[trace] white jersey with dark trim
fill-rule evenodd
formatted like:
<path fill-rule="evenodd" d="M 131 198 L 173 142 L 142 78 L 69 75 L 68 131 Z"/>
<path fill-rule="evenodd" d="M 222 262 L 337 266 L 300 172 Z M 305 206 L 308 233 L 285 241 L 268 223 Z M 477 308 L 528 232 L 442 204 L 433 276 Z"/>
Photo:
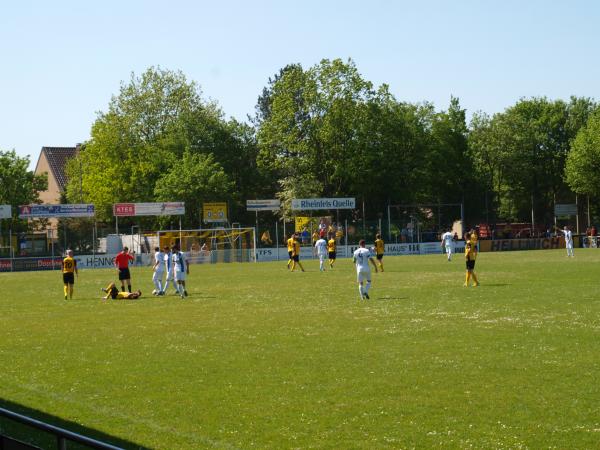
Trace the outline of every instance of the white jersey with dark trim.
<path fill-rule="evenodd" d="M 369 260 L 372 256 L 371 252 L 367 248 L 360 247 L 354 252 L 353 257 L 355 261 L 357 272 L 370 272 Z"/>
<path fill-rule="evenodd" d="M 185 253 L 180 251 L 179 251 L 172 254 L 172 262 L 174 266 L 175 271 L 178 272 L 184 272 L 186 271 L 186 267 L 187 261 L 185 257 Z"/>

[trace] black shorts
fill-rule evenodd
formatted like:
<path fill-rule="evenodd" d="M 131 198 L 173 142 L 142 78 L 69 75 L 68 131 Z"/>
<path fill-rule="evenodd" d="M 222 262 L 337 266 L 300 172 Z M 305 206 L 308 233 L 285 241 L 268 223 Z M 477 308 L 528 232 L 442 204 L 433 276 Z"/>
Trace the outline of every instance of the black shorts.
<path fill-rule="evenodd" d="M 292 257 L 293 261 L 298 262 L 299 260 L 299 255 L 293 255 Z"/>
<path fill-rule="evenodd" d="M 466 263 L 466 269 L 469 270 L 473 270 L 475 266 L 475 260 L 467 260 Z"/>
<path fill-rule="evenodd" d="M 377 260 L 381 261 L 383 258 L 384 254 L 377 254 L 376 256 Z"/>
<path fill-rule="evenodd" d="M 293 252 L 292 251 L 288 251 L 289 259 L 292 259 L 292 254 Z"/>
<path fill-rule="evenodd" d="M 125 268 L 123 269 L 119 269 L 119 280 L 126 280 L 131 278 L 129 268 Z"/>
<path fill-rule="evenodd" d="M 336 253 L 335 251 L 333 252 L 328 252 L 328 258 L 332 260 L 335 260 L 336 258 Z"/>
<path fill-rule="evenodd" d="M 75 280 L 74 279 L 74 273 L 72 272 L 66 272 L 64 273 L 63 274 L 63 283 L 66 284 L 74 284 Z"/>

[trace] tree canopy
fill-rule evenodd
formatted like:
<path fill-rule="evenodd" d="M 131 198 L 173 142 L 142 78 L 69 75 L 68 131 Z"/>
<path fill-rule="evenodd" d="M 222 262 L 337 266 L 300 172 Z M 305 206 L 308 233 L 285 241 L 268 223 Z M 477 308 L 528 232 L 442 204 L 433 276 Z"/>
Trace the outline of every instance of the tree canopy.
<path fill-rule="evenodd" d="M 28 169 L 30 162 L 29 157 L 19 157 L 14 150 L 6 151 L 0 150 L 0 192 L 0 204 L 6 204 L 14 206 L 25 205 L 35 203 L 40 203 L 39 198 L 39 193 L 47 189 L 47 174 L 37 176 Z M 14 220 L 18 218 L 16 207 L 12 211 Z"/>
<path fill-rule="evenodd" d="M 397 100 L 385 84 L 377 86 L 362 76 L 353 60 L 325 59 L 310 68 L 290 63 L 269 79 L 258 98 L 254 116 L 245 123 L 225 118 L 216 102 L 203 100 L 200 87 L 181 73 L 153 67 L 124 83 L 92 126 L 90 139 L 68 170 L 72 182 L 68 185 L 67 200 L 95 203 L 101 219 L 111 217 L 111 205 L 117 202 L 186 201 L 186 225 L 198 226 L 202 201 L 228 200 L 235 216 L 243 221 L 246 199 L 279 197 L 284 203 L 282 214 L 289 215 L 291 198 L 326 196 L 355 197 L 365 202 L 367 214 L 380 213 L 391 203 L 466 203 L 468 220 L 530 220 L 532 208 L 540 220 L 550 221 L 554 201 L 568 199 L 576 192 L 600 195 L 600 185 L 593 171 L 598 133 L 597 103 L 590 99 L 550 100 L 544 97 L 522 98 L 513 105 L 491 116 L 483 112 L 474 112 L 467 125 L 467 112 L 456 97 L 451 97 L 447 109 L 440 110 L 430 103 L 410 103 Z"/>
<path fill-rule="evenodd" d="M 582 127 L 574 140 L 571 151 L 568 156 L 566 164 L 566 181 L 573 190 L 578 193 L 592 195 L 596 197 L 600 196 L 600 109 L 592 115 L 586 125 Z"/>

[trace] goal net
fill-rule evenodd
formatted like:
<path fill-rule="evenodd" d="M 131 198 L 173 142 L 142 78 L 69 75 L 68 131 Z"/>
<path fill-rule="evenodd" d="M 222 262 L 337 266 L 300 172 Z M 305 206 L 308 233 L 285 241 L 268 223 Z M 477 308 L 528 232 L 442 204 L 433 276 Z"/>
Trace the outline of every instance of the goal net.
<path fill-rule="evenodd" d="M 405 242 L 409 243 L 420 242 L 429 242 L 438 241 L 442 233 L 449 230 L 456 233 L 461 239 L 464 232 L 462 224 L 462 208 L 460 203 L 455 204 L 423 204 L 389 205 L 389 237 L 390 242 Z"/>
<path fill-rule="evenodd" d="M 171 247 L 176 244 L 187 254 L 190 264 L 234 262 L 256 262 L 255 228 L 215 228 L 213 229 L 175 230 L 163 230 L 157 232 L 159 244 L 162 250 L 165 246 Z"/>

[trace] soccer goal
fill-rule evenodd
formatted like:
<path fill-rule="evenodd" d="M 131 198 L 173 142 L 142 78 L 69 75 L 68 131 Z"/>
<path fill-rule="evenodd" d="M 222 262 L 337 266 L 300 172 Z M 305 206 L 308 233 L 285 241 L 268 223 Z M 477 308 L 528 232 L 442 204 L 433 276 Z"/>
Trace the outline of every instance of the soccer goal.
<path fill-rule="evenodd" d="M 443 204 L 404 204 L 388 205 L 389 234 L 388 238 L 390 242 L 409 242 L 407 243 L 436 241 L 440 239 L 440 234 L 444 231 L 451 229 L 457 232 L 461 239 L 463 234 L 464 214 L 462 203 L 451 203 Z"/>
<path fill-rule="evenodd" d="M 256 237 L 254 228 L 240 228 L 195 229 L 191 230 L 162 230 L 157 233 L 160 247 L 171 246 L 178 244 L 181 250 L 187 254 L 190 262 L 194 264 L 232 262 L 256 262 Z"/>

